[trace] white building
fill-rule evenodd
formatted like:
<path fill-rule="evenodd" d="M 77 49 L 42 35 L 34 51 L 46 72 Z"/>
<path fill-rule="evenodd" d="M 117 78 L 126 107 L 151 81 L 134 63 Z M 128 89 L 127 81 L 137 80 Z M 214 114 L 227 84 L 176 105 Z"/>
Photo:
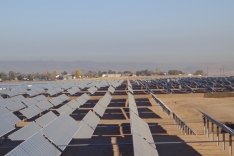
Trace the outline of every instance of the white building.
<path fill-rule="evenodd" d="M 121 77 L 121 74 L 103 74 L 102 77 L 113 78 Z"/>

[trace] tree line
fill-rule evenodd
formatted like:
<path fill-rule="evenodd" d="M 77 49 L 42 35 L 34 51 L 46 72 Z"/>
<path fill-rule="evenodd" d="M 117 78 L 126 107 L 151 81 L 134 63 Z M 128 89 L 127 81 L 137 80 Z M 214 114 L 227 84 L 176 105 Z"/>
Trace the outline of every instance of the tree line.
<path fill-rule="evenodd" d="M 0 72 L 0 80 L 3 81 L 10 81 L 14 80 L 25 81 L 31 81 L 35 80 L 48 81 L 53 81 L 57 79 L 61 79 L 66 76 L 70 76 L 73 78 L 86 78 L 84 77 L 93 78 L 102 77 L 102 75 L 107 74 L 119 74 L 123 76 L 143 76 L 162 75 L 182 75 L 186 73 L 180 70 L 168 70 L 167 72 L 163 72 L 157 69 L 153 71 L 154 70 L 150 70 L 144 69 L 146 70 L 141 70 L 134 72 L 126 70 L 127 71 L 116 71 L 112 70 L 104 71 L 91 71 L 83 72 L 79 69 L 78 69 L 76 70 L 70 74 L 67 71 L 59 72 L 54 71 L 50 72 L 46 72 L 38 73 L 40 72 L 32 73 L 28 73 L 28 74 L 12 71 L 7 72 L 9 73 L 4 72 Z M 204 70 L 198 70 L 194 72 L 193 75 L 204 75 L 206 74 L 202 71 Z"/>

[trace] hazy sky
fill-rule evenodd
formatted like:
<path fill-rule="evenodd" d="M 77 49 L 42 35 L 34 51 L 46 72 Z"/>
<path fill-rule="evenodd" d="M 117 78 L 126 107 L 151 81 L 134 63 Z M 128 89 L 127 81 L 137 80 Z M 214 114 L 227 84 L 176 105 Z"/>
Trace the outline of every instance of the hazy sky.
<path fill-rule="evenodd" d="M 234 56 L 234 0 L 132 0 L 39 0 L 5 0 L 0 2 L 0 60 L 64 60 L 68 61 L 81 60 L 97 61 L 134 62 L 170 62 L 174 63 L 183 62 L 187 63 L 192 62 L 217 62 L 222 63 L 229 62 L 233 62 Z"/>

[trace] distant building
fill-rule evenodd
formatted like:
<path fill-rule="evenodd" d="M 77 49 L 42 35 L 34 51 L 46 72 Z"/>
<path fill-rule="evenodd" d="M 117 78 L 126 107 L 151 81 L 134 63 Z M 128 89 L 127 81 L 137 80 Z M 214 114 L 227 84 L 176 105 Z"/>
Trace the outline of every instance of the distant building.
<path fill-rule="evenodd" d="M 102 77 L 110 78 L 114 78 L 121 77 L 121 74 L 103 74 Z"/>
<path fill-rule="evenodd" d="M 56 75 L 56 79 L 59 80 L 69 80 L 76 79 L 76 77 L 75 76 L 71 74 L 66 74 L 68 75 Z"/>
<path fill-rule="evenodd" d="M 63 80 L 70 80 L 75 79 L 74 75 L 70 74 L 65 75 L 63 76 Z"/>

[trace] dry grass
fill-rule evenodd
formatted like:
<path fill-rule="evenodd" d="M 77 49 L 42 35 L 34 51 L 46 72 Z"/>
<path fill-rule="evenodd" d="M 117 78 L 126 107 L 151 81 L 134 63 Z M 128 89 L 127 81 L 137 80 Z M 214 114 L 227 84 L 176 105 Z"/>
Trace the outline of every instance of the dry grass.
<path fill-rule="evenodd" d="M 234 122 L 234 97 L 222 98 L 204 98 L 204 94 L 170 94 L 166 95 L 157 95 L 160 99 L 164 101 L 169 107 L 177 112 L 182 117 L 184 117 L 188 119 L 197 119 L 199 114 L 201 114 L 197 111 L 200 110 L 209 114 L 218 120 L 222 122 Z"/>

